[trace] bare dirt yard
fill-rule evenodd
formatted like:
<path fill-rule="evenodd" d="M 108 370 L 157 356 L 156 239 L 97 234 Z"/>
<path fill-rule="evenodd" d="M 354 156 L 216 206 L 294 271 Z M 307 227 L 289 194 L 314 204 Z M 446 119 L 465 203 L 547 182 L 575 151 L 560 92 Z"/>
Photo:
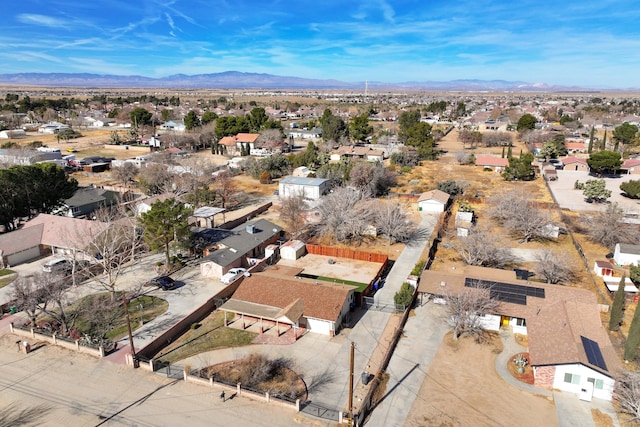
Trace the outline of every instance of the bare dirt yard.
<path fill-rule="evenodd" d="M 443 341 L 429 369 L 429 373 L 419 392 L 405 425 L 409 427 L 496 426 L 500 425 L 537 426 L 557 426 L 558 422 L 555 407 L 552 400 L 524 392 L 508 384 L 497 375 L 495 368 L 495 360 L 502 347 L 499 337 L 494 336 L 488 344 L 477 344 L 472 338 L 464 337 L 455 342 L 449 333 Z"/>

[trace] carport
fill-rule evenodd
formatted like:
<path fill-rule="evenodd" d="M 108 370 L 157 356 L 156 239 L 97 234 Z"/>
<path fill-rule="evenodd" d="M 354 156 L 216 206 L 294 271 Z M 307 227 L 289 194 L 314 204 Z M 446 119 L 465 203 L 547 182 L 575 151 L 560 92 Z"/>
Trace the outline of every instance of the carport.
<path fill-rule="evenodd" d="M 297 331 L 304 308 L 302 299 L 298 298 L 286 307 L 282 308 L 233 299 L 227 301 L 218 309 L 224 312 L 224 326 L 226 327 L 236 322 L 241 322 L 243 330 L 254 325 L 257 325 L 261 334 L 275 327 L 277 335 L 281 336 L 281 327 L 284 328 L 283 332 L 289 329 L 293 329 L 295 338 L 298 338 Z M 240 318 L 229 323 L 227 313 L 240 316 Z"/>

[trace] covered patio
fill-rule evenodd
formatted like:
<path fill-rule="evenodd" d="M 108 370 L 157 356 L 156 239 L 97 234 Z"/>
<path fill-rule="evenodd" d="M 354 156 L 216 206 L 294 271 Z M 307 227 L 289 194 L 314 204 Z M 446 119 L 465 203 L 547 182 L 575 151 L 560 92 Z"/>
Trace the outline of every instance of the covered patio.
<path fill-rule="evenodd" d="M 227 301 L 218 309 L 224 312 L 224 325 L 227 327 L 238 328 L 244 330 L 248 330 L 261 334 L 273 334 L 278 337 L 292 330 L 294 339 L 297 339 L 304 334 L 304 328 L 300 328 L 300 321 L 304 310 L 303 301 L 300 297 L 286 307 L 282 308 L 255 303 L 233 299 Z M 233 317 L 229 319 L 228 313 L 232 313 Z"/>

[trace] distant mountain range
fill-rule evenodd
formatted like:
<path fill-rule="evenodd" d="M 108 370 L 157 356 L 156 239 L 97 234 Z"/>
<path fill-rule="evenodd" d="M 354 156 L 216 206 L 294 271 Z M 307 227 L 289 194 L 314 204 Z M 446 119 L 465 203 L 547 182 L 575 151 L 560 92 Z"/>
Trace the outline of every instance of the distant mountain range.
<path fill-rule="evenodd" d="M 160 78 L 153 78 L 135 75 L 129 76 L 92 74 L 88 73 L 28 73 L 0 74 L 0 84 L 51 87 L 102 88 L 141 88 L 208 89 L 258 89 L 267 90 L 272 89 L 363 90 L 379 91 L 400 90 L 480 91 L 583 91 L 587 89 L 577 87 L 553 86 L 542 83 L 530 83 L 518 81 L 490 80 L 456 80 L 445 82 L 430 81 L 420 82 L 388 83 L 371 81 L 367 82 L 347 82 L 330 79 L 326 80 L 233 71 L 217 73 L 190 75 L 178 74 Z"/>

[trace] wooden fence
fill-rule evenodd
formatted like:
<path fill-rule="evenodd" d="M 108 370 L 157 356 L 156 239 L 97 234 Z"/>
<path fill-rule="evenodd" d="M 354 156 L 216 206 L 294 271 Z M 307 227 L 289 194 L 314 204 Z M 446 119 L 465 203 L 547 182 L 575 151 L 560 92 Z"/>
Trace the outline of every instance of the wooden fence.
<path fill-rule="evenodd" d="M 380 253 L 374 253 L 346 248 L 342 248 L 330 247 L 318 245 L 306 244 L 307 253 L 312 254 L 332 257 L 352 259 L 356 260 L 381 263 L 386 263 L 388 259 L 388 256 Z"/>

